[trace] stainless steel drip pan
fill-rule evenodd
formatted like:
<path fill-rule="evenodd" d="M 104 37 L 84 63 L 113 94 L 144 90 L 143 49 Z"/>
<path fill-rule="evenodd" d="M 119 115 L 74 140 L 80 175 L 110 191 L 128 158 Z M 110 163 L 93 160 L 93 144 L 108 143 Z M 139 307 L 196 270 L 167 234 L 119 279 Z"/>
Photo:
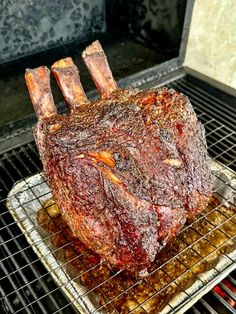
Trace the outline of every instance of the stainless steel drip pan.
<path fill-rule="evenodd" d="M 98 298 L 94 292 L 95 289 L 91 292 L 77 281 L 73 280 L 70 273 L 65 266 L 67 264 L 63 260 L 59 260 L 55 253 L 55 249 L 48 240 L 48 235 L 43 228 L 38 225 L 37 218 L 37 214 L 43 203 L 52 197 L 51 191 L 46 182 L 42 173 L 38 173 L 16 183 L 8 195 L 7 205 L 13 217 L 37 255 L 57 283 L 68 297 L 73 305 L 82 313 L 106 313 L 106 306 L 98 303 Z M 174 296 L 159 313 L 182 313 L 190 307 L 231 271 L 236 268 L 236 250 L 234 246 L 236 234 L 231 233 L 227 236 L 231 249 L 220 256 L 216 264 L 209 270 L 197 275 L 195 281 L 191 286 Z M 214 195 L 219 199 L 220 203 L 232 208 L 236 203 L 236 176 L 233 171 L 216 161 L 212 161 L 211 166 L 214 185 Z M 136 313 L 149 313 L 149 303 L 155 295 L 143 301 L 137 306 L 132 307 L 129 312 Z M 227 217 L 227 221 L 233 221 L 236 227 L 236 211 L 231 217 Z M 214 227 L 221 230 L 222 221 Z M 205 234 L 195 242 L 205 238 Z M 186 267 L 186 271 L 191 271 L 191 267 Z M 175 278 L 172 282 L 178 284 Z M 114 313 L 120 312 L 114 308 Z M 185 229 L 191 228 L 191 225 L 184 228 Z M 126 289 L 121 293 L 127 293 Z M 107 304 L 112 303 L 110 300 Z"/>

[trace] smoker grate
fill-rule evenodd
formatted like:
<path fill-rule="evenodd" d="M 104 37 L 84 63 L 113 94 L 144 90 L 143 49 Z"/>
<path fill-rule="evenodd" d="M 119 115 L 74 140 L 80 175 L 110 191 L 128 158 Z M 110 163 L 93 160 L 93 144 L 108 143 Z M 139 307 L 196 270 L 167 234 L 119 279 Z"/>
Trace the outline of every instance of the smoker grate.
<path fill-rule="evenodd" d="M 215 314 L 219 313 L 224 314 L 232 314 L 236 312 L 236 272 L 234 271 L 228 276 L 219 284 L 214 287 L 213 290 L 206 295 L 199 301 L 189 310 L 185 314 Z"/>
<path fill-rule="evenodd" d="M 71 313 L 75 312 L 73 305 L 64 295 L 59 287 L 54 283 L 51 276 L 46 270 L 40 260 L 34 252 L 7 210 L 5 202 L 7 194 L 16 181 L 40 171 L 42 167 L 34 142 L 30 143 L 12 150 L 1 156 L 0 165 L 1 172 L 0 181 L 1 186 L 0 217 L 0 256 L 1 260 L 0 269 L 1 287 L 0 291 L 1 297 L 1 310 L 10 313 Z M 189 96 L 200 119 L 205 124 L 210 155 L 233 169 L 236 169 L 236 150 L 235 137 L 236 133 L 233 128 L 234 119 L 225 108 L 229 105 L 223 102 L 215 97 L 206 90 L 194 85 L 187 77 L 185 77 L 170 83 L 169 86 L 184 93 Z M 227 117 L 227 125 L 223 123 Z"/>

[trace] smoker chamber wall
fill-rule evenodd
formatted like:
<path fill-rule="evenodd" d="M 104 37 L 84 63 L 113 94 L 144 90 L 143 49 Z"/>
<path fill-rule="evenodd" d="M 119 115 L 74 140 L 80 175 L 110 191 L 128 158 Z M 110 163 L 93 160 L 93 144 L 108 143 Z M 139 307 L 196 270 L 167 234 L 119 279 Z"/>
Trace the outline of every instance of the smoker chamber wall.
<path fill-rule="evenodd" d="M 196 0 L 193 11 L 184 65 L 190 72 L 209 81 L 216 86 L 226 90 L 236 96 L 236 22 L 236 0 L 226 0 L 225 1 L 217 0 L 208 1 L 202 0 Z"/>
<path fill-rule="evenodd" d="M 0 43 L 0 103 L 5 105 L 0 106 L 0 128 L 7 123 L 9 128 L 18 121 L 34 111 L 30 101 L 24 79 L 25 68 L 33 68 L 43 65 L 50 67 L 55 61 L 68 56 L 72 57 L 79 70 L 83 86 L 86 92 L 94 89 L 93 83 L 81 59 L 81 53 L 85 47 L 95 39 L 99 39 L 103 46 L 108 58 L 115 79 L 119 80 L 148 69 L 178 56 L 184 19 L 186 0 L 162 1 L 158 0 L 120 1 L 84 1 L 80 0 L 76 1 L 47 1 L 41 0 L 37 2 L 27 0 L 18 2 L 4 1 L 0 2 L 0 35 L 2 39 Z M 51 83 L 56 104 L 62 101 L 61 94 L 52 78 Z"/>
<path fill-rule="evenodd" d="M 0 45 L 0 64 L 17 58 L 48 49 L 52 47 L 59 46 L 75 40 L 83 41 L 96 32 L 104 32 L 106 27 L 105 18 L 105 0 L 88 0 L 78 1 L 68 0 L 64 1 L 58 0 L 51 1 L 41 0 L 26 0 L 22 1 L 0 1 L 0 34 L 1 38 Z"/>
<path fill-rule="evenodd" d="M 53 1 L 39 0 L 26 0 L 22 1 L 0 1 L 0 34 L 2 39 L 0 42 L 0 64 L 15 59 L 54 47 L 59 47 L 73 41 L 82 42 L 90 38 L 95 38 L 97 33 L 105 33 L 107 29 L 109 33 L 114 32 L 125 34 L 137 40 L 162 51 L 177 55 L 181 39 L 185 9 L 187 0 L 146 0 L 130 1 L 120 0 L 116 1 L 112 0 L 69 0 L 65 1 L 57 0 Z"/>

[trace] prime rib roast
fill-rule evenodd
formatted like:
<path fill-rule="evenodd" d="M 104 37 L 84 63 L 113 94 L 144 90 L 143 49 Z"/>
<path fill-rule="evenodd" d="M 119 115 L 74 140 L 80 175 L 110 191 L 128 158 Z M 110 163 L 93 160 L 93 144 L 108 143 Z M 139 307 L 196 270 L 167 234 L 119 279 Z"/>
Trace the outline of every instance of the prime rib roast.
<path fill-rule="evenodd" d="M 99 42 L 95 41 L 83 52 L 82 57 L 101 96 L 97 101 L 89 102 L 81 85 L 78 70 L 71 58 L 65 58 L 54 63 L 51 69 L 61 90 L 70 111 L 70 115 L 61 115 L 57 113 L 50 87 L 50 71 L 45 66 L 26 70 L 25 77 L 31 99 L 39 121 L 34 129 L 34 135 L 49 185 L 65 219 L 73 232 L 86 246 L 94 251 L 116 269 L 122 269 L 144 271 L 152 263 L 158 253 L 178 232 L 188 219 L 192 219 L 206 207 L 212 191 L 209 162 L 207 151 L 204 128 L 197 118 L 188 98 L 172 89 L 160 88 L 142 91 L 134 88 L 120 89 L 114 80 L 105 55 Z"/>

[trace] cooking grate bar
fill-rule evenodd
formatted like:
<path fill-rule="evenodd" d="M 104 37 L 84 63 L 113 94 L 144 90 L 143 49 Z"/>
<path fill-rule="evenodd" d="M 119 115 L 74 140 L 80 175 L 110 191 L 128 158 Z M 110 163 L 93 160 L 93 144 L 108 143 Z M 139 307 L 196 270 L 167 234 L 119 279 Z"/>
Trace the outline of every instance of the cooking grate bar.
<path fill-rule="evenodd" d="M 230 151 L 234 148 L 236 147 L 236 145 L 235 145 L 231 147 L 230 147 L 224 151 L 217 155 L 217 157 L 213 157 L 213 159 L 217 159 L 225 154 L 232 158 L 233 158 L 233 154 L 232 156 L 229 152 Z M 208 149 L 211 151 L 213 151 L 215 151 L 211 149 L 213 148 Z"/>
<path fill-rule="evenodd" d="M 27 156 L 28 159 L 31 163 L 34 169 L 37 169 L 38 172 L 42 171 L 41 170 L 41 168 L 39 164 L 40 163 L 37 163 L 32 159 L 30 155 L 24 147 L 23 146 L 21 150 L 23 154 Z M 33 147 L 32 143 L 30 143 L 26 145 L 30 148 L 31 154 L 33 153 L 34 154 L 36 153 L 35 149 Z M 24 163 L 22 159 L 21 157 L 21 163 L 25 164 Z M 37 157 L 38 159 L 38 154 L 36 155 Z M 29 172 L 32 173 L 32 171 Z"/>
<path fill-rule="evenodd" d="M 17 273 L 18 272 L 21 271 L 21 277 L 24 281 L 24 284 L 17 290 L 25 289 L 29 290 L 29 291 L 33 296 L 36 300 L 38 297 L 34 290 L 36 288 L 31 285 L 35 283 L 37 283 L 36 280 L 43 275 L 39 273 L 36 267 L 32 267 L 32 264 L 36 263 L 40 260 L 38 259 L 37 259 L 32 263 L 32 262 L 28 256 L 28 250 L 25 250 L 25 252 L 24 256 L 27 263 L 23 268 L 27 271 L 29 271 L 29 264 L 30 266 L 30 270 L 37 279 L 34 281 L 31 281 L 29 285 L 27 278 L 24 276 L 24 272 L 22 272 L 22 267 L 16 262 L 17 269 Z M 60 308 L 58 304 L 51 294 L 51 292 L 46 285 L 42 279 L 41 284 L 43 288 L 43 289 L 49 293 L 49 297 L 50 301 L 51 302 L 58 308 Z M 19 253 L 21 253 L 22 250 L 18 242 L 19 241 L 13 241 L 16 246 Z M 39 302 L 39 306 L 43 312 L 41 313 L 47 313 L 47 311 L 44 306 L 40 303 Z M 8 228 L 8 232 L 10 236 L 14 239 L 15 237 L 11 230 L 11 228 Z M 8 249 L 8 252 L 9 256 L 13 257 L 14 256 Z M 12 271 L 14 272 L 9 273 L 9 271 L 7 276 L 9 276 L 16 272 L 16 271 Z M 16 259 L 17 262 L 17 258 L 13 258 L 13 263 Z M 43 276 L 46 276 L 49 274 L 45 273 Z"/>
<path fill-rule="evenodd" d="M 235 314 L 235 309 L 217 293 L 213 290 L 209 293 L 213 296 L 220 302 L 223 307 L 227 308 L 227 311 L 228 309 L 230 313 Z"/>
<path fill-rule="evenodd" d="M 225 292 L 227 293 L 230 298 L 236 302 L 236 295 L 222 282 L 220 283 L 219 284 L 220 288 Z"/>
<path fill-rule="evenodd" d="M 208 304 L 203 298 L 199 300 L 199 303 L 211 314 L 219 314 L 210 306 L 212 305 Z"/>
<path fill-rule="evenodd" d="M 229 111 L 236 114 L 236 108 L 233 106 L 227 103 L 227 101 L 222 101 L 221 99 L 217 98 L 212 94 L 197 86 L 197 84 L 193 84 L 188 78 L 187 82 L 183 79 L 178 82 L 183 85 L 183 86 L 191 91 L 191 93 L 193 92 L 206 102 L 210 102 L 217 110 L 217 113 L 221 113 L 222 112 L 222 108 L 225 108 L 224 114 L 226 114 L 225 117 L 227 116 L 227 112 Z M 235 126 L 234 123 L 233 126 Z"/>
<path fill-rule="evenodd" d="M 21 279 L 23 283 L 24 284 L 25 284 L 25 289 L 22 290 L 25 295 L 28 302 L 29 302 L 28 295 L 32 295 L 36 300 L 38 297 L 34 289 L 31 285 L 31 282 L 29 285 L 28 280 L 23 272 L 21 272 Z M 20 267 L 19 263 L 16 261 L 19 259 L 13 258 L 12 259 L 11 253 L 7 245 L 4 248 L 6 252 L 10 257 L 7 261 L 9 264 L 12 263 L 16 269 L 19 269 Z M 40 303 L 38 304 L 42 313 L 46 313 L 47 314 L 47 312 L 43 305 Z M 20 248 L 16 240 L 15 244 L 16 244 L 18 249 L 20 250 Z M 18 286 L 18 290 L 20 289 Z M 21 286 L 22 284 L 22 283 L 20 284 Z M 8 296 L 7 294 L 6 296 Z M 27 255 L 26 256 L 27 258 Z M 16 274 L 15 275 L 16 277 Z"/>
<path fill-rule="evenodd" d="M 225 112 L 218 105 L 217 107 L 217 102 L 215 99 L 211 100 L 211 98 L 207 96 L 207 98 L 205 95 L 198 91 L 198 89 L 189 82 L 186 84 L 183 79 L 181 79 L 176 82 L 170 83 L 178 90 L 188 95 L 189 93 L 190 100 L 191 100 L 193 104 L 197 103 L 197 107 L 201 108 L 202 110 L 210 115 L 211 115 L 219 120 L 224 123 L 226 121 L 233 129 L 235 126 L 235 120 L 233 115 L 230 115 Z M 210 103 L 212 105 L 210 106 L 206 106 L 206 102 Z M 214 110 L 211 109 L 214 108 Z M 232 110 L 234 110 L 233 107 Z"/>
<path fill-rule="evenodd" d="M 194 306 L 192 306 L 191 310 L 191 314 L 203 314 Z"/>
<path fill-rule="evenodd" d="M 54 268 L 54 270 L 58 268 L 61 269 L 61 267 L 65 266 L 76 260 L 78 258 L 83 256 L 81 255 L 85 255 L 88 251 L 85 252 L 79 256 L 77 256 L 64 263 L 61 264 L 61 266 L 58 266 Z M 77 277 L 74 277 L 74 279 L 78 279 L 81 275 L 83 275 L 96 268 L 97 266 L 96 264 L 92 269 L 92 267 L 85 271 L 80 273 Z M 10 273 L 8 273 L 8 275 L 12 275 L 17 273 L 20 269 L 22 271 L 26 270 L 26 269 L 28 265 L 24 265 L 24 266 L 19 269 L 19 268 L 16 270 Z M 41 275 L 30 282 L 31 283 L 37 282 L 38 279 L 43 279 L 46 275 L 47 277 L 47 273 Z M 52 251 L 54 252 L 51 253 L 55 253 L 60 250 L 64 248 L 65 248 L 65 246 L 69 246 L 69 243 L 66 245 Z M 48 289 L 48 293 L 50 294 L 55 291 L 59 289 L 60 287 L 56 287 L 53 291 L 51 290 L 49 291 Z M 34 266 L 34 262 L 35 263 L 41 260 L 41 259 L 38 259 L 31 262 L 31 266 Z M 27 287 L 27 284 L 23 285 L 19 288 L 17 289 L 19 290 L 23 289 Z M 6 295 L 7 296 L 14 294 L 14 291 L 12 291 L 12 292 Z M 1 279 L 4 279 L 8 277 L 9 276 L 6 276 Z M 46 255 L 45 256 L 41 258 L 44 259 L 45 259 Z M 68 282 L 64 284 L 64 285 L 68 283 Z M 88 292 L 89 293 L 91 290 Z M 97 285 L 96 287 L 98 287 Z M 38 299 L 39 301 L 39 298 Z"/>
<path fill-rule="evenodd" d="M 188 314 L 213 314 L 211 313 L 217 314 L 215 313 L 226 314 L 235 313 L 236 304 L 232 297 L 232 293 L 235 299 L 235 295 L 236 287 L 234 278 L 230 275 L 223 280 L 223 281 L 217 285 L 207 294 L 201 299 L 192 307 L 185 313 Z M 222 285 L 225 281 L 232 282 L 230 283 L 234 282 L 231 287 L 235 291 L 233 292 L 229 289 L 227 289 L 227 291 L 222 289 Z"/>
<path fill-rule="evenodd" d="M 206 137 L 207 139 L 210 136 L 211 140 L 213 143 L 208 146 L 210 147 L 214 146 L 220 143 L 224 148 L 225 149 L 229 147 L 229 145 L 235 145 L 235 144 L 232 139 L 230 137 L 234 138 L 233 137 L 235 134 L 235 132 L 232 132 L 226 135 L 221 137 L 220 139 L 215 136 L 215 133 L 217 132 L 213 132 L 212 131 L 211 136 L 210 135 L 210 132 L 209 132 Z"/>
<path fill-rule="evenodd" d="M 31 308 L 31 306 L 29 300 L 27 300 L 27 295 L 26 297 L 25 292 L 18 291 L 18 288 L 16 284 L 17 282 L 19 285 L 19 281 L 16 276 L 12 278 L 10 275 L 8 278 L 9 282 L 11 286 L 14 290 L 16 294 L 17 298 L 26 309 L 26 312 L 30 314 L 31 312 L 30 308 Z M 12 299 L 11 301 L 5 293 L 4 292 L 4 296 L 3 300 L 4 300 L 7 302 L 8 306 L 12 303 Z M 9 274 L 8 273 L 8 270 L 4 264 L 2 262 L 1 267 L 1 268 L 5 275 Z M 8 260 L 7 263 L 10 268 L 11 268 L 10 262 Z M 0 284 L 3 286 L 3 283 Z M 29 306 L 26 305 L 30 305 L 30 307 L 29 309 Z M 2 242 L 2 238 L 1 236 L 1 240 Z M 15 306 L 17 305 L 19 304 L 15 304 Z M 8 288 L 10 287 L 5 287 Z M 2 251 L 1 252 L 2 254 Z"/>
<path fill-rule="evenodd" d="M 228 279 L 234 286 L 236 289 L 236 280 L 231 276 L 226 277 L 228 278 Z"/>
<path fill-rule="evenodd" d="M 210 93 L 202 88 L 200 88 L 197 84 L 193 84 L 193 82 L 190 82 L 190 78 L 191 80 L 190 76 L 187 80 L 183 79 L 179 80 L 186 86 L 188 86 L 192 88 L 193 90 L 198 92 L 198 95 L 203 98 L 206 102 L 210 102 L 214 104 L 215 106 L 213 107 L 216 107 L 222 110 L 222 108 L 226 108 L 227 111 L 229 107 L 230 108 L 232 112 L 236 113 L 236 108 L 233 107 L 229 105 L 225 102 L 218 98 L 212 93 Z"/>

